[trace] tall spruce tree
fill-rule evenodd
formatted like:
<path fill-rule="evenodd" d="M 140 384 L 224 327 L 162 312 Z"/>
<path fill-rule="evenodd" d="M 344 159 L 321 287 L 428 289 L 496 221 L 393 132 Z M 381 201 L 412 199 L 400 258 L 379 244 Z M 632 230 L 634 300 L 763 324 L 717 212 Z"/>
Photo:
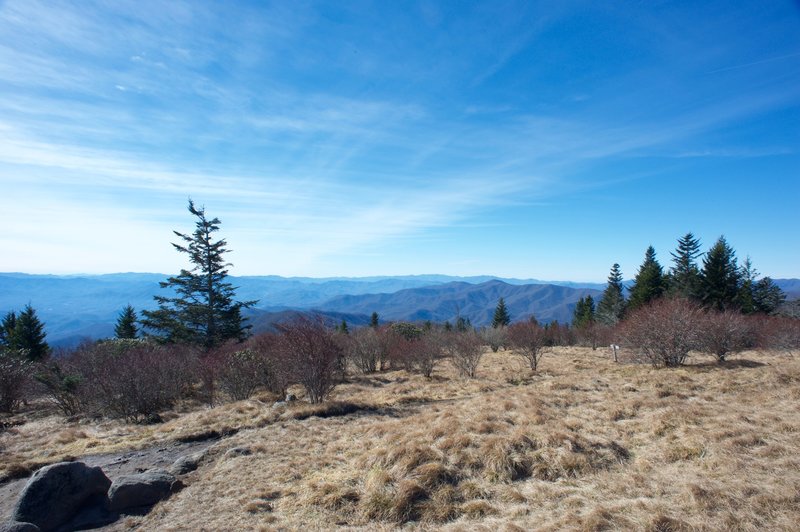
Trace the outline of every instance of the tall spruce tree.
<path fill-rule="evenodd" d="M 498 302 L 494 313 L 492 323 L 492 327 L 495 328 L 504 327 L 510 325 L 511 319 L 507 309 L 503 298 L 501 297 Z"/>
<path fill-rule="evenodd" d="M 186 254 L 193 266 L 191 270 L 182 269 L 180 274 L 160 283 L 162 288 L 167 288 L 174 292 L 174 297 L 154 296 L 159 308 L 153 311 L 143 311 L 142 324 L 167 343 L 182 342 L 199 345 L 209 349 L 232 339 L 242 340 L 246 337 L 251 326 L 246 324 L 241 314 L 241 309 L 251 307 L 256 301 L 239 302 L 234 300 L 235 287 L 227 281 L 229 263 L 224 262 L 224 254 L 228 252 L 225 239 L 214 240 L 214 233 L 218 231 L 221 221 L 217 218 L 207 220 L 204 208 L 197 208 L 190 199 L 188 209 L 196 219 L 194 232 L 190 235 L 174 231 L 175 235 L 182 240 L 181 244 L 172 244 L 177 251 Z"/>
<path fill-rule="evenodd" d="M 662 295 L 665 289 L 665 280 L 662 266 L 659 263 L 656 258 L 656 253 L 653 246 L 649 246 L 646 251 L 644 261 L 640 267 L 634 280 L 634 283 L 630 290 L 628 301 L 628 309 L 633 310 L 641 307 Z"/>
<path fill-rule="evenodd" d="M 673 260 L 673 266 L 668 276 L 668 290 L 671 295 L 692 299 L 699 299 L 701 295 L 701 277 L 699 268 L 696 261 L 702 254 L 700 241 L 690 232 L 678 240 L 678 246 L 675 253 L 671 253 Z"/>
<path fill-rule="evenodd" d="M 43 359 L 50 353 L 50 348 L 45 340 L 46 336 L 43 323 L 39 319 L 34 310 L 29 303 L 17 317 L 11 343 L 9 347 L 23 351 L 28 359 L 34 361 L 38 361 Z"/>
<path fill-rule="evenodd" d="M 373 312 L 370 319 L 370 327 L 375 328 L 379 327 L 379 316 L 377 312 Z"/>
<path fill-rule="evenodd" d="M 123 309 L 119 316 L 115 326 L 115 337 L 121 339 L 133 339 L 137 337 L 138 333 L 138 329 L 136 324 L 138 319 L 134 308 L 130 304 L 123 308 Z"/>
<path fill-rule="evenodd" d="M 722 235 L 708 252 L 703 261 L 703 268 L 701 274 L 701 301 L 706 306 L 717 310 L 736 309 L 739 290 L 740 273 L 737 263 L 735 252 Z"/>
<path fill-rule="evenodd" d="M 605 325 L 613 326 L 622 319 L 625 309 L 625 299 L 623 293 L 623 280 L 619 264 L 615 263 L 612 267 L 609 275 L 607 285 L 597 306 L 596 317 L 597 321 Z"/>

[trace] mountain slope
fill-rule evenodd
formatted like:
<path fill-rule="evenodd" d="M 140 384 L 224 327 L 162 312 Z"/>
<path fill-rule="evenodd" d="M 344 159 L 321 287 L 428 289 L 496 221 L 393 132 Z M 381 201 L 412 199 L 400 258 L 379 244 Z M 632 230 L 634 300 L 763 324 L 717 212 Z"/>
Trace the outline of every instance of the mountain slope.
<path fill-rule="evenodd" d="M 598 298 L 600 291 L 585 288 L 577 289 L 553 285 L 513 285 L 496 280 L 478 284 L 453 282 L 435 286 L 402 290 L 389 294 L 346 295 L 333 298 L 318 307 L 327 311 L 347 312 L 368 315 L 375 310 L 384 320 L 410 320 L 452 321 L 459 315 L 469 319 L 476 326 L 490 324 L 498 299 L 503 297 L 514 321 L 527 319 L 532 315 L 542 322 L 557 320 L 561 322 L 570 322 L 575 304 L 579 298 L 589 295 Z"/>

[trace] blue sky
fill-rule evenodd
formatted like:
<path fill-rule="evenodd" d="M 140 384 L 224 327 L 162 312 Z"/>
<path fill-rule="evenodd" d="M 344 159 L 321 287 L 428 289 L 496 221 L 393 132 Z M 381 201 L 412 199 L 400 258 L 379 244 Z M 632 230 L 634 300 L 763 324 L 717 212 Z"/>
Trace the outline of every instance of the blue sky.
<path fill-rule="evenodd" d="M 0 210 L 7 221 L 0 237 L 0 270 L 36 273 L 173 272 L 187 264 L 171 247 L 173 229 L 190 232 L 193 222 L 186 208 L 188 196 L 221 220 L 236 275 L 352 276 L 433 273 L 586 281 L 604 281 L 612 263 L 619 262 L 626 277 L 632 277 L 651 243 L 666 266 L 678 237 L 691 230 L 708 246 L 721 234 L 764 275 L 800 278 L 800 8 L 796 2 L 411 2 L 123 2 L 0 1 Z"/>

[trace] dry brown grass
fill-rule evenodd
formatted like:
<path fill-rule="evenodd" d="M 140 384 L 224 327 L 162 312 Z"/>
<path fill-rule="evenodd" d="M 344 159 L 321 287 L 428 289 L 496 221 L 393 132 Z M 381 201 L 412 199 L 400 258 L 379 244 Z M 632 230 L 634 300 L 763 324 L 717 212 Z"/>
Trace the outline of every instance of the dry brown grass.
<path fill-rule="evenodd" d="M 36 462 L 55 456 L 146 445 L 172 439 L 190 439 L 212 433 L 235 434 L 218 442 L 186 488 L 145 516 L 127 523 L 147 529 L 327 529 L 341 527 L 391 530 L 401 525 L 452 530 L 721 530 L 793 530 L 800 517 L 800 361 L 790 356 L 750 352 L 720 367 L 708 357 L 691 357 L 699 363 L 673 369 L 614 364 L 604 352 L 560 347 L 544 358 L 537 374 L 532 376 L 509 352 L 486 353 L 475 380 L 461 380 L 447 364 L 440 365 L 431 380 L 397 371 L 355 379 L 335 389 L 331 404 L 312 406 L 301 403 L 275 409 L 269 397 L 183 413 L 159 426 L 130 426 L 113 423 L 70 425 L 51 417 L 13 428 L 0 435 L 4 467 L 8 456 Z M 224 454 L 228 448 L 247 446 L 252 454 Z"/>

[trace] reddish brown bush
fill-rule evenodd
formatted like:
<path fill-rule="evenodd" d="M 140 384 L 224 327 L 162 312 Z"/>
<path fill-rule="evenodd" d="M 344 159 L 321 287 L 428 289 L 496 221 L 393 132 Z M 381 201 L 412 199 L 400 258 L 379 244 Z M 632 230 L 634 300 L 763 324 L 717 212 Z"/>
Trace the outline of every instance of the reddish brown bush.
<path fill-rule="evenodd" d="M 759 316 L 754 318 L 755 342 L 757 347 L 765 349 L 787 350 L 790 351 L 800 349 L 800 319 L 782 316 Z"/>
<path fill-rule="evenodd" d="M 714 355 L 720 363 L 724 362 L 729 354 L 736 353 L 753 345 L 755 332 L 753 328 L 754 323 L 737 311 L 728 311 L 720 312 L 709 309 L 700 320 L 700 341 L 702 349 Z"/>
<path fill-rule="evenodd" d="M 339 372 L 340 367 L 339 360 L 342 355 L 342 349 L 333 332 L 325 327 L 321 320 L 312 320 L 305 318 L 300 318 L 288 324 L 282 324 L 278 328 L 281 333 L 280 348 L 283 352 L 293 380 L 304 386 L 311 404 L 322 403 L 339 381 L 341 376 Z"/>
<path fill-rule="evenodd" d="M 514 349 L 515 353 L 525 359 L 528 363 L 532 371 L 536 371 L 541 358 L 548 348 L 550 340 L 547 331 L 536 323 L 530 322 L 519 322 L 511 325 L 508 329 L 508 339 L 510 344 Z"/>
<path fill-rule="evenodd" d="M 24 396 L 29 382 L 29 375 L 31 364 L 23 354 L 11 349 L 0 347 L 0 412 L 11 413 L 18 407 Z"/>
<path fill-rule="evenodd" d="M 379 331 L 371 327 L 363 327 L 357 329 L 347 336 L 346 350 L 349 361 L 361 372 L 365 374 L 382 370 L 388 357 L 388 352 L 389 346 L 386 340 L 386 335 L 385 331 Z"/>
<path fill-rule="evenodd" d="M 191 348 L 180 346 L 163 346 L 139 340 L 111 340 L 85 346 L 74 354 L 71 362 L 79 373 L 83 382 L 80 391 L 83 405 L 94 412 L 135 422 L 142 421 L 173 405 L 192 385 L 196 378 L 196 354 Z"/>
<path fill-rule="evenodd" d="M 684 299 L 662 298 L 636 311 L 626 319 L 622 326 L 621 333 L 626 344 L 637 350 L 641 358 L 656 366 L 674 367 L 683 364 L 690 351 L 703 348 L 701 332 L 704 315 L 699 306 Z"/>
<path fill-rule="evenodd" d="M 443 337 L 443 348 L 449 359 L 458 372 L 461 377 L 474 378 L 476 373 L 477 368 L 483 355 L 484 349 L 483 340 L 472 330 L 461 332 L 456 332 L 446 333 Z"/>

